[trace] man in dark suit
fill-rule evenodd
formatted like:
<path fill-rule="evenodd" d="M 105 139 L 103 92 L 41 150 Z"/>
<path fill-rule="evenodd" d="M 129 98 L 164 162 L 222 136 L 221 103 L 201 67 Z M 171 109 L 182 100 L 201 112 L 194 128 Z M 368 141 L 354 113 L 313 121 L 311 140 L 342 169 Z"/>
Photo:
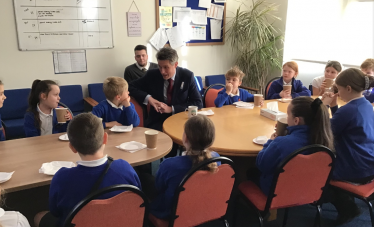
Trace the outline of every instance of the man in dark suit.
<path fill-rule="evenodd" d="M 143 45 L 137 45 L 134 50 L 136 63 L 133 64 L 126 67 L 124 74 L 124 78 L 128 83 L 132 81 L 140 78 L 144 76 L 147 70 L 152 69 L 158 69 L 158 68 L 157 64 L 148 61 L 147 47 Z"/>
<path fill-rule="evenodd" d="M 173 114 L 185 111 L 188 106 L 197 106 L 200 110 L 202 107 L 202 103 L 201 96 L 197 88 L 193 72 L 178 66 L 178 56 L 176 50 L 169 48 L 163 48 L 157 53 L 156 57 L 158 62 L 159 69 L 148 70 L 144 77 L 131 82 L 129 90 L 131 96 L 135 98 L 138 103 L 142 103 L 146 105 L 150 103 L 151 107 L 148 117 L 145 123 L 145 127 L 146 127 L 162 131 L 162 124 L 167 118 Z"/>

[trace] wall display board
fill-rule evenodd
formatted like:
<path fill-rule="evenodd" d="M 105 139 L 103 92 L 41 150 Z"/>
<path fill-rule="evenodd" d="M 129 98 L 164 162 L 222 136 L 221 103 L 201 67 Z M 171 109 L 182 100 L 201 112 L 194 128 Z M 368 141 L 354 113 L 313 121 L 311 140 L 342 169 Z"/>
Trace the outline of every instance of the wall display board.
<path fill-rule="evenodd" d="M 24 51 L 28 50 L 73 49 L 102 48 L 113 48 L 111 13 L 111 0 L 18 0 L 14 0 L 14 6 L 17 28 L 19 49 Z"/>

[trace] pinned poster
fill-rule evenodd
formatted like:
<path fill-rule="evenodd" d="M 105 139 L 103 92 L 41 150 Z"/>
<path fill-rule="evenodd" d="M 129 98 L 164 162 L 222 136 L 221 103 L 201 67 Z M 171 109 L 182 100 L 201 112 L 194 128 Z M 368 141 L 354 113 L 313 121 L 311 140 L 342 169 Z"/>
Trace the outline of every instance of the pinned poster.
<path fill-rule="evenodd" d="M 221 20 L 211 19 L 210 18 L 210 23 L 211 37 L 212 41 L 214 39 L 221 39 L 221 30 L 222 30 L 221 26 L 222 22 Z"/>
<path fill-rule="evenodd" d="M 199 3 L 198 7 L 205 8 L 210 8 L 211 4 L 211 0 L 199 0 Z"/>
<path fill-rule="evenodd" d="M 173 7 L 174 11 L 173 12 L 173 22 L 191 22 L 191 8 L 189 7 Z"/>
<path fill-rule="evenodd" d="M 193 40 L 206 40 L 206 26 L 198 26 L 192 25 L 191 28 L 190 39 Z"/>
<path fill-rule="evenodd" d="M 226 3 L 226 0 L 214 0 L 215 3 Z"/>
<path fill-rule="evenodd" d="M 168 40 L 168 38 L 166 34 L 166 29 L 164 28 L 158 28 L 158 30 L 157 30 L 149 41 L 153 47 L 157 50 L 159 50 L 164 47 Z"/>
<path fill-rule="evenodd" d="M 159 9 L 159 15 L 160 27 L 163 28 L 171 28 L 172 26 L 173 12 L 172 8 L 174 7 L 166 7 L 160 6 Z"/>
<path fill-rule="evenodd" d="M 173 49 L 176 49 L 184 45 L 183 39 L 179 30 L 178 26 L 176 26 L 166 30 L 167 38 L 168 36 L 169 42 L 170 44 Z"/>
<path fill-rule="evenodd" d="M 141 13 L 139 12 L 127 12 L 127 26 L 128 36 L 131 37 L 140 37 L 142 33 L 141 32 L 142 29 L 141 24 Z"/>
<path fill-rule="evenodd" d="M 213 18 L 215 19 L 222 20 L 223 18 L 224 10 L 224 6 L 215 4 L 212 3 L 210 8 L 207 11 L 207 17 Z"/>
<path fill-rule="evenodd" d="M 208 11 L 204 10 L 191 10 L 191 15 L 192 23 L 198 25 L 207 25 L 207 19 L 206 12 Z"/>
<path fill-rule="evenodd" d="M 185 7 L 187 6 L 187 0 L 161 0 L 161 6 L 176 7 L 174 6 Z"/>

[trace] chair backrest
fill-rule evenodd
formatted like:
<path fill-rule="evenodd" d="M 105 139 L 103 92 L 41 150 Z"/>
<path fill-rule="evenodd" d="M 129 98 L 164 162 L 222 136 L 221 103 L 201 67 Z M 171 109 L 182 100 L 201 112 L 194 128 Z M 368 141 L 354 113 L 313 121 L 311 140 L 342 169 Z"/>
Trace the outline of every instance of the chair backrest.
<path fill-rule="evenodd" d="M 65 86 L 60 86 L 60 93 L 61 101 L 67 105 L 71 110 L 74 114 L 79 113 L 84 111 L 84 101 L 83 97 L 82 86 L 80 85 L 63 85 Z"/>
<path fill-rule="evenodd" d="M 274 77 L 276 78 L 272 78 L 271 81 L 270 79 L 266 86 L 265 93 L 265 100 L 269 99 L 268 98 L 268 92 L 273 81 L 280 79 L 280 77 Z"/>
<path fill-rule="evenodd" d="M 230 159 L 223 157 L 217 157 L 205 161 L 200 164 L 188 172 L 177 189 L 173 201 L 173 205 L 169 222 L 169 226 L 181 227 L 184 226 L 196 226 L 209 221 L 222 218 L 226 213 L 231 194 L 235 180 L 235 172 L 233 163 Z M 221 164 L 218 168 L 218 172 L 214 173 L 204 170 L 202 168 L 213 162 L 221 162 Z"/>
<path fill-rule="evenodd" d="M 68 215 L 64 223 L 64 227 L 84 227 L 88 226 L 93 227 L 111 226 L 112 227 L 145 227 L 147 223 L 148 201 L 145 195 L 137 187 L 129 185 L 114 185 L 100 190 L 96 192 L 92 193 L 76 205 Z M 116 191 L 125 191 L 109 199 L 95 200 L 94 199 L 104 194 Z"/>
<path fill-rule="evenodd" d="M 89 96 L 90 97 L 95 100 L 95 101 L 100 102 L 106 99 L 105 95 L 103 91 L 103 83 L 96 83 L 92 84 L 88 84 L 88 88 Z"/>
<path fill-rule="evenodd" d="M 144 119 L 145 121 L 144 116 L 145 116 L 144 111 L 145 108 L 138 103 L 135 99 L 136 98 L 131 97 L 130 100 L 131 104 L 132 102 L 138 115 L 140 120 L 139 127 L 143 127 L 144 125 Z"/>
<path fill-rule="evenodd" d="M 6 138 L 6 127 L 4 123 L 3 122 L 2 120 L 1 123 L 1 128 L 3 132 L 4 137 Z"/>
<path fill-rule="evenodd" d="M 265 210 L 278 208 L 282 208 L 319 202 L 329 181 L 333 166 L 335 156 L 329 148 L 321 145 L 309 145 L 298 150 L 292 153 L 283 160 L 278 166 L 274 175 L 272 184 L 266 205 Z"/>
<path fill-rule="evenodd" d="M 203 97 L 203 103 L 204 107 L 215 107 L 215 106 L 214 102 L 217 97 L 220 90 L 221 90 L 226 86 L 223 84 L 211 84 L 205 91 Z M 213 88 L 215 87 L 219 88 L 217 89 Z"/>
<path fill-rule="evenodd" d="M 25 114 L 28 107 L 28 97 L 30 93 L 31 89 L 30 88 L 26 88 L 24 89 L 5 90 L 4 93 L 7 98 L 5 101 L 5 105 L 1 108 L 0 109 L 0 113 L 3 121 L 4 120 L 19 119 L 23 119 Z"/>
<path fill-rule="evenodd" d="M 198 89 L 201 95 L 203 95 L 204 91 L 203 83 L 202 82 L 202 78 L 199 76 L 195 76 L 195 81 Z"/>
<path fill-rule="evenodd" d="M 226 79 L 224 74 L 220 74 L 218 75 L 213 75 L 205 76 L 205 83 L 207 87 L 208 87 L 214 84 L 224 84 L 226 83 Z M 221 87 L 214 87 L 212 88 L 218 89 Z"/>

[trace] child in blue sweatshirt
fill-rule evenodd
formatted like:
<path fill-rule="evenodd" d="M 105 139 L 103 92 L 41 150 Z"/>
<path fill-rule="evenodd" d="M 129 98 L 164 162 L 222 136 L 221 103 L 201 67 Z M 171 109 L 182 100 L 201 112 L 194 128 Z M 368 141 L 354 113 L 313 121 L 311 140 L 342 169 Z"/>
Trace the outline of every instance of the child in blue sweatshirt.
<path fill-rule="evenodd" d="M 274 81 L 271 85 L 268 92 L 267 99 L 291 98 L 293 98 L 301 96 L 311 96 L 311 93 L 309 89 L 304 86 L 300 80 L 296 80 L 296 78 L 299 72 L 297 63 L 293 61 L 289 62 L 286 62 L 283 66 L 282 77 L 278 80 Z M 283 89 L 283 85 L 292 85 L 292 87 L 291 91 L 289 90 L 284 91 Z"/>
<path fill-rule="evenodd" d="M 374 180 L 374 119 L 373 106 L 362 96 L 362 92 L 374 86 L 374 77 L 365 74 L 358 69 L 350 68 L 339 74 L 335 81 L 338 90 L 338 94 L 324 93 L 324 103 L 330 105 L 332 114 L 331 125 L 335 140 L 336 159 L 333 171 L 332 180 L 348 181 L 358 184 L 364 184 Z M 338 225 L 348 221 L 360 214 L 359 209 L 355 203 L 353 197 L 336 190 L 333 194 L 332 200 L 338 211 Z M 347 103 L 347 104 L 338 109 L 337 96 Z"/>
<path fill-rule="evenodd" d="M 62 124 L 58 123 L 55 108 L 57 108 L 59 104 L 60 99 L 59 95 L 60 91 L 59 87 L 55 81 L 49 80 L 35 80 L 32 85 L 31 91 L 29 97 L 29 106 L 24 118 L 24 128 L 26 137 L 30 137 L 47 135 L 59 133 L 66 132 L 67 126 L 72 117 L 67 110 L 65 117 L 67 123 Z"/>
<path fill-rule="evenodd" d="M 49 205 L 50 211 L 37 214 L 35 218 L 35 226 L 44 227 L 61 226 L 65 220 L 69 212 L 83 199 L 92 192 L 95 184 L 109 164 L 109 168 L 96 190 L 118 184 L 129 184 L 141 188 L 140 182 L 135 170 L 131 167 L 127 161 L 120 159 L 112 161 L 108 159 L 104 151 L 109 136 L 104 131 L 101 120 L 90 113 L 83 113 L 74 117 L 69 124 L 67 132 L 70 141 L 69 146 L 72 152 L 79 154 L 81 161 L 77 161 L 77 166 L 72 168 L 61 168 L 54 176 L 50 185 L 49 198 Z M 98 199 L 105 199 L 110 198 L 122 192 L 120 191 L 104 194 Z"/>
<path fill-rule="evenodd" d="M 109 77 L 104 81 L 103 86 L 103 90 L 105 95 L 107 99 L 102 101 L 96 106 L 93 108 L 92 113 L 103 120 L 103 127 L 105 128 L 112 127 L 116 125 L 119 126 L 123 125 L 128 126 L 132 124 L 135 127 L 139 125 L 140 121 L 139 117 L 135 109 L 134 105 L 130 102 L 130 98 L 128 90 L 128 83 L 123 78 L 117 77 Z"/>
<path fill-rule="evenodd" d="M 4 107 L 3 106 L 4 101 L 6 98 L 5 94 L 4 93 L 4 86 L 1 80 L 0 81 L 0 108 Z M 3 133 L 3 127 L 1 123 L 1 114 L 0 117 L 0 141 L 4 141 L 5 139 L 5 135 Z"/>
<path fill-rule="evenodd" d="M 374 76 L 374 59 L 372 58 L 368 58 L 361 64 L 360 68 L 362 72 L 370 76 Z M 374 89 L 370 88 L 372 89 L 365 90 L 363 93 L 365 98 L 371 103 L 373 103 L 374 101 Z"/>
<path fill-rule="evenodd" d="M 218 93 L 218 95 L 216 99 L 215 98 L 215 103 L 216 107 L 221 107 L 224 105 L 230 105 L 236 102 L 240 101 L 249 102 L 253 102 L 254 100 L 254 96 L 247 91 L 238 87 L 242 84 L 242 80 L 244 76 L 244 73 L 236 66 L 232 68 L 225 74 L 226 82 L 226 87 Z M 262 106 L 262 101 L 261 104 Z"/>
<path fill-rule="evenodd" d="M 314 100 L 309 97 L 297 97 L 290 103 L 287 109 L 287 121 L 288 125 L 287 129 L 288 133 L 286 136 L 278 136 L 274 133 L 259 153 L 256 160 L 256 167 L 261 171 L 260 182 L 260 189 L 266 194 L 268 194 L 270 189 L 276 167 L 291 153 L 299 149 L 308 145 L 315 144 L 323 145 L 333 150 L 333 136 L 331 131 L 328 108 L 323 105 L 322 101 L 318 98 Z"/>
<path fill-rule="evenodd" d="M 158 194 L 156 198 L 151 202 L 150 211 L 156 218 L 166 219 L 170 216 L 174 194 L 178 186 L 184 177 L 192 167 L 207 159 L 220 156 L 215 152 L 211 152 L 207 149 L 213 144 L 215 136 L 215 130 L 213 122 L 207 117 L 202 115 L 198 115 L 191 118 L 184 125 L 183 144 L 186 148 L 186 155 L 169 158 L 162 162 L 156 176 L 156 180 L 155 184 Z M 221 163 L 211 163 L 208 167 L 208 171 L 213 173 L 217 171 L 217 166 Z"/>

